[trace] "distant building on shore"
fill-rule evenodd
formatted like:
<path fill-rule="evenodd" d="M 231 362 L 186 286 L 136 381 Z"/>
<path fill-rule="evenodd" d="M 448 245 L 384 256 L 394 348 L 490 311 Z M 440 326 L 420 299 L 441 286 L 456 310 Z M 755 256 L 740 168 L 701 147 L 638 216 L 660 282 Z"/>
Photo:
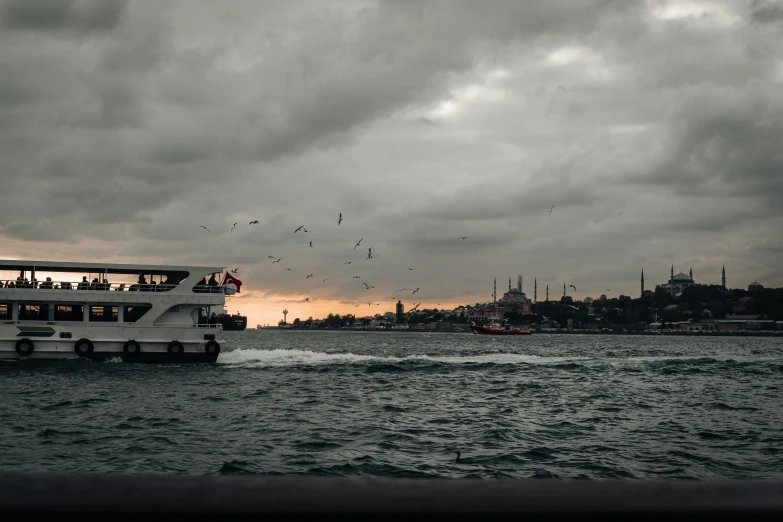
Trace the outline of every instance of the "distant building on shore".
<path fill-rule="evenodd" d="M 404 308 L 404 306 L 400 299 L 396 304 L 396 323 L 399 324 L 405 323 Z"/>
<path fill-rule="evenodd" d="M 679 273 L 674 275 L 674 269 L 672 264 L 670 278 L 668 282 L 664 284 L 657 285 L 656 289 L 663 289 L 670 295 L 674 297 L 680 297 L 686 288 L 693 286 L 702 286 L 702 284 L 694 282 L 692 269 L 689 270 L 689 274 Z M 721 285 L 724 291 L 726 290 L 726 283 L 725 266 L 722 270 Z M 642 290 L 644 294 L 644 277 L 642 271 Z"/>

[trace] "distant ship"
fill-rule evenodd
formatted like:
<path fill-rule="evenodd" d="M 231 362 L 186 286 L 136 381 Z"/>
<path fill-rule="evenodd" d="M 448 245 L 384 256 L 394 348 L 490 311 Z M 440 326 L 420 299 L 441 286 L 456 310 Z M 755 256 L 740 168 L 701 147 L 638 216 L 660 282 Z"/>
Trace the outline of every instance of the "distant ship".
<path fill-rule="evenodd" d="M 485 335 L 531 335 L 530 331 L 526 329 L 511 328 L 507 325 L 504 326 L 496 323 L 484 326 L 478 326 L 474 324 L 470 325 L 471 330 L 474 334 Z"/>
<path fill-rule="evenodd" d="M 222 307 L 220 313 L 214 314 L 213 319 L 209 319 L 211 324 L 214 319 L 214 323 L 222 325 L 224 331 L 230 331 L 245 330 L 247 326 L 247 317 L 243 316 L 238 313 L 233 314 L 229 314 L 226 308 Z"/>

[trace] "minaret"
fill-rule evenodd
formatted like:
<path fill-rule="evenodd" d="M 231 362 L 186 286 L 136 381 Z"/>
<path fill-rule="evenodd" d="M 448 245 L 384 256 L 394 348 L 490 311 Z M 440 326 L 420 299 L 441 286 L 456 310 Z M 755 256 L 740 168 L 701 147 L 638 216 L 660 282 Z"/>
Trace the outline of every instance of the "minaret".
<path fill-rule="evenodd" d="M 497 293 L 496 286 L 496 276 L 494 279 L 493 289 L 493 293 L 492 295 L 493 299 L 493 303 L 496 303 L 496 297 Z"/>
<path fill-rule="evenodd" d="M 726 291 L 726 282 L 725 265 L 723 265 L 722 272 L 722 285 L 723 291 Z"/>
<path fill-rule="evenodd" d="M 669 283 L 670 291 L 670 295 L 674 296 L 675 291 L 673 278 L 674 276 L 673 269 L 673 265 L 672 263 L 671 270 L 671 274 Z"/>
<path fill-rule="evenodd" d="M 519 292 L 522 292 L 522 282 L 523 280 L 521 275 L 518 275 L 518 288 Z"/>
<path fill-rule="evenodd" d="M 567 296 L 566 295 L 566 285 L 564 281 L 563 292 L 563 297 Z"/>
<path fill-rule="evenodd" d="M 510 294 L 511 291 L 511 278 L 509 275 L 509 279 L 508 290 Z"/>
<path fill-rule="evenodd" d="M 537 301 L 537 278 L 534 278 L 534 303 L 538 302 Z"/>
<path fill-rule="evenodd" d="M 546 286 L 546 300 L 548 303 L 549 299 L 549 296 L 548 283 Z"/>
<path fill-rule="evenodd" d="M 641 297 L 645 296 L 644 295 L 645 288 L 644 287 L 644 276 L 643 269 L 642 267 L 641 276 Z"/>
<path fill-rule="evenodd" d="M 692 271 L 692 266 L 689 270 L 689 276 L 691 280 L 693 280 Z"/>

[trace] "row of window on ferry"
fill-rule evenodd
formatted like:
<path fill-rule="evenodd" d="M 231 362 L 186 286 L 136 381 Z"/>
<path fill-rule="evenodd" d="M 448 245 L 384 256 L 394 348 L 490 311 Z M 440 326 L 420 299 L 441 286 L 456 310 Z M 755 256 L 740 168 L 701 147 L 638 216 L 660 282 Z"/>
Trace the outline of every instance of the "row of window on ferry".
<path fill-rule="evenodd" d="M 80 322 L 84 321 L 85 306 L 80 304 L 25 303 L 16 305 L 5 303 L 0 303 L 0 320 L 13 320 L 12 307 L 17 305 L 17 318 L 21 321 L 63 321 Z M 89 322 L 119 322 L 119 307 L 115 305 L 89 305 Z M 123 306 L 123 322 L 136 322 L 152 308 L 152 304 L 134 304 Z"/>
<path fill-rule="evenodd" d="M 85 275 L 79 284 L 64 281 L 58 284 L 53 282 L 50 276 L 44 281 L 39 283 L 33 276 L 32 281 L 20 276 L 16 280 L 0 281 L 0 288 L 61 289 L 91 290 L 106 291 L 110 290 L 111 284 L 104 278 L 102 282 L 96 277 L 90 283 Z M 153 280 L 148 283 L 143 275 L 139 275 L 138 283 L 130 285 L 127 291 L 138 291 L 159 292 L 173 289 L 176 285 L 166 283 L 161 279 L 160 284 Z M 207 293 L 216 292 L 219 285 L 213 273 L 209 281 L 204 278 L 193 288 L 196 293 Z M 125 287 L 125 282 L 114 290 L 123 291 Z"/>

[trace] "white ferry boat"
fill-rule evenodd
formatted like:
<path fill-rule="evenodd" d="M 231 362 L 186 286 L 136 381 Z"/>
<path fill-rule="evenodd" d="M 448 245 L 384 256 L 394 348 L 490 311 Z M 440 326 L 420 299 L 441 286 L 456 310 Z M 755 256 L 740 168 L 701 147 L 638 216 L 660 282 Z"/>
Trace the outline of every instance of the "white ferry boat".
<path fill-rule="evenodd" d="M 210 318 L 212 308 L 222 309 L 225 304 L 225 296 L 235 293 L 237 287 L 220 285 L 218 279 L 226 267 L 164 266 L 127 264 L 83 263 L 43 261 L 0 260 L 0 274 L 20 273 L 16 279 L 0 279 L 0 359 L 53 359 L 81 357 L 99 361 L 118 357 L 127 362 L 215 362 L 219 354 L 223 331 L 220 323 Z M 126 282 L 108 282 L 112 279 Z"/>

